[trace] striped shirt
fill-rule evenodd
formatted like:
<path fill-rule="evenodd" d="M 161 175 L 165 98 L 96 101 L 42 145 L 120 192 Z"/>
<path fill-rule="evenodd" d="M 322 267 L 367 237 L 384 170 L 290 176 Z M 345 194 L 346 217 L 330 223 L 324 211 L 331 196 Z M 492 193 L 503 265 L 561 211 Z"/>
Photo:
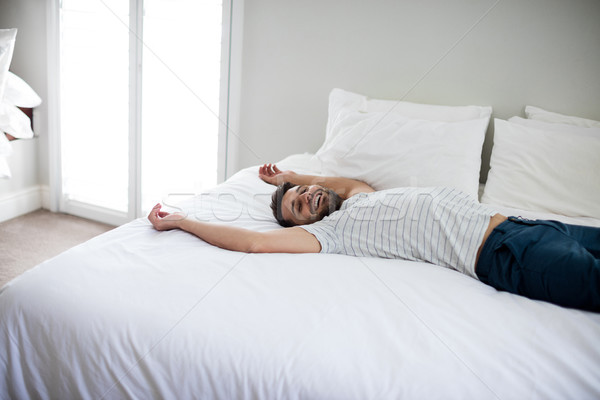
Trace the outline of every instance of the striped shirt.
<path fill-rule="evenodd" d="M 476 255 L 492 216 L 494 212 L 465 193 L 449 188 L 420 188 L 411 187 L 391 189 L 370 193 L 358 194 L 344 201 L 340 209 L 322 220 L 312 224 L 299 226 L 317 238 L 321 245 L 321 252 L 386 258 L 395 258 L 416 261 L 424 261 L 454 269 L 477 279 L 475 272 Z"/>

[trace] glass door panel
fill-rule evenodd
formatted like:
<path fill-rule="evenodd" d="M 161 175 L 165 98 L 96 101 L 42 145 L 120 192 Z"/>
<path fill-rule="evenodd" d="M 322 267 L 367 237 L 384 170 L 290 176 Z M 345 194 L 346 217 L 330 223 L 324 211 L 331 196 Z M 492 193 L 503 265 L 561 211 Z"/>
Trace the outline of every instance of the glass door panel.
<path fill-rule="evenodd" d="M 217 183 L 222 3 L 218 0 L 101 0 L 63 0 L 60 4 L 60 44 L 61 164 L 62 194 L 59 209 L 65 212 L 117 224 L 146 214 L 156 202 L 163 201 L 173 194 L 194 193 Z"/>
<path fill-rule="evenodd" d="M 61 149 L 63 196 L 66 201 L 75 201 L 122 212 L 128 212 L 128 135 L 129 61 L 128 2 L 120 0 L 62 0 L 61 12 Z"/>
<path fill-rule="evenodd" d="M 217 152 L 219 121 L 218 116 L 219 104 L 221 40 L 221 1 L 180 0 L 176 2 L 168 0 L 144 0 L 144 41 L 142 89 L 142 210 L 147 211 L 155 204 L 171 194 L 196 193 L 204 188 L 215 185 L 217 181 Z"/>

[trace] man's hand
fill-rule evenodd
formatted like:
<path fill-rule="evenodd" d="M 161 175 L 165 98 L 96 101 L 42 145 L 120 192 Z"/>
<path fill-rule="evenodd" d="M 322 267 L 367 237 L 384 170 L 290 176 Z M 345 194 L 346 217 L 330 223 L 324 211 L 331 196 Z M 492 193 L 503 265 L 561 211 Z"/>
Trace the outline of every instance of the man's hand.
<path fill-rule="evenodd" d="M 263 181 L 276 186 L 285 182 L 289 182 L 295 185 L 319 185 L 326 188 L 331 189 L 337 193 L 342 199 L 346 199 L 358 193 L 368 193 L 376 191 L 372 187 L 365 183 L 354 179 L 339 177 L 331 177 L 311 175 L 299 174 L 292 171 L 280 171 L 275 164 L 264 164 L 259 170 L 259 176 Z"/>
<path fill-rule="evenodd" d="M 278 229 L 266 232 L 259 232 L 247 229 L 236 227 L 231 224 L 223 224 L 209 223 L 188 218 L 180 214 L 172 214 L 161 210 L 161 204 L 156 204 L 148 216 L 148 218 L 156 230 L 162 231 L 177 229 L 188 232 L 213 245 L 225 249 L 242 252 L 263 253 L 318 253 L 321 248 L 316 237 L 301 228 Z"/>
<path fill-rule="evenodd" d="M 157 203 L 153 208 L 148 216 L 149 221 L 151 222 L 155 229 L 159 231 L 163 231 L 180 228 L 180 222 L 186 218 L 180 214 L 172 214 L 167 212 L 161 211 L 161 205 Z"/>
<path fill-rule="evenodd" d="M 277 186 L 285 182 L 293 182 L 297 174 L 292 171 L 283 171 L 279 170 L 275 164 L 269 164 L 265 164 L 259 168 L 259 177 L 264 181 L 270 184 Z"/>

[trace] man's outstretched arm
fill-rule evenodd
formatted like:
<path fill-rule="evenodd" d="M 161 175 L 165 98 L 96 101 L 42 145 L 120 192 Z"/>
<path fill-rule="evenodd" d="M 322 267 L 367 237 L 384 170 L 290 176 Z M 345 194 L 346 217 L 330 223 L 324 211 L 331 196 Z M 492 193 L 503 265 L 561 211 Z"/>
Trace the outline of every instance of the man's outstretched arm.
<path fill-rule="evenodd" d="M 354 179 L 339 177 L 326 177 L 320 176 L 299 174 L 289 170 L 285 171 L 279 170 L 275 164 L 264 164 L 259 170 L 259 177 L 266 182 L 275 185 L 279 185 L 285 182 L 289 182 L 295 185 L 319 185 L 331 189 L 337 193 L 342 199 L 346 199 L 358 193 L 368 193 L 376 191 L 372 187 L 365 183 Z"/>
<path fill-rule="evenodd" d="M 320 244 L 314 236 L 301 228 L 284 228 L 266 232 L 259 232 L 237 227 L 199 221 L 184 217 L 178 214 L 171 214 L 160 210 L 162 205 L 156 204 L 148 216 L 149 220 L 155 228 L 160 231 L 178 229 L 188 232 L 211 244 L 225 249 L 249 253 L 318 253 L 321 249 Z"/>

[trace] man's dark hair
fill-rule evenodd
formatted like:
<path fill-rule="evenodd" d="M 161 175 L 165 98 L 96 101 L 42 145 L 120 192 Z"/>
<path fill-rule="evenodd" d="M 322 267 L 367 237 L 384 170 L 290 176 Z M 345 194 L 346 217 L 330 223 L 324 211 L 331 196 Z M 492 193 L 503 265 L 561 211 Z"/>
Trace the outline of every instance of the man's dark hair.
<path fill-rule="evenodd" d="M 288 190 L 295 186 L 295 185 L 289 182 L 285 182 L 277 187 L 275 191 L 272 195 L 272 201 L 270 206 L 277 221 L 281 226 L 286 227 L 291 227 L 297 225 L 290 221 L 283 218 L 282 211 L 282 201 L 285 194 Z"/>

